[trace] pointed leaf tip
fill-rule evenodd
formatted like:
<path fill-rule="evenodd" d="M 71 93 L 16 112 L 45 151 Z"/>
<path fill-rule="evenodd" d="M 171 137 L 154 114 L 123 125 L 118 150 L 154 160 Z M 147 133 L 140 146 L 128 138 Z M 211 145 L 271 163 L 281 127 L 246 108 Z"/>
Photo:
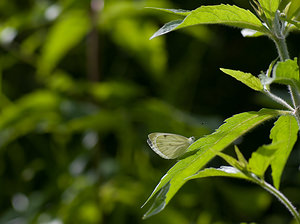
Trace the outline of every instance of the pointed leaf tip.
<path fill-rule="evenodd" d="M 181 24 L 183 20 L 176 20 L 172 21 L 166 24 L 162 27 L 155 33 L 150 38 L 150 40 L 156 37 L 163 35 L 172 31 Z"/>
<path fill-rule="evenodd" d="M 154 202 L 148 211 L 144 214 L 143 219 L 146 219 L 158 213 L 164 209 L 167 203 L 166 202 L 166 195 L 168 192 L 170 187 L 170 183 L 169 183 L 162 187 Z"/>
<path fill-rule="evenodd" d="M 258 91 L 262 91 L 263 90 L 263 86 L 258 78 L 254 76 L 250 73 L 246 73 L 241 71 L 228 69 L 222 68 L 219 69 L 226 74 L 227 74 L 240 81 L 246 85 L 254 90 Z"/>

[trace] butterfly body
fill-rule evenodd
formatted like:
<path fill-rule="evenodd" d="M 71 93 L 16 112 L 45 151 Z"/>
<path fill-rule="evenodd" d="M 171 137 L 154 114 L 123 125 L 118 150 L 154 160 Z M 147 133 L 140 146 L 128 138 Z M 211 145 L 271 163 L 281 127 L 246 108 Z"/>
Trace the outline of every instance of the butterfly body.
<path fill-rule="evenodd" d="M 194 142 L 194 138 L 193 137 L 187 138 L 183 136 L 175 134 L 165 133 L 152 133 L 148 135 L 148 139 L 147 142 L 153 151 L 163 158 L 168 159 L 174 159 L 179 157 L 184 154 L 190 145 Z"/>

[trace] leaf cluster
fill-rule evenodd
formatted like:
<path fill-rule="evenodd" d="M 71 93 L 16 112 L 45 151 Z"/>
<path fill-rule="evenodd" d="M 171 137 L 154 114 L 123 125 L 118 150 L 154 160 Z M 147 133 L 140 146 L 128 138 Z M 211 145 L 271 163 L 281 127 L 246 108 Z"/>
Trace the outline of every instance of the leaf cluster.
<path fill-rule="evenodd" d="M 299 213 L 279 191 L 281 176 L 290 154 L 297 140 L 300 125 L 299 114 L 299 68 L 297 58 L 290 59 L 285 40 L 289 33 L 299 29 L 300 7 L 300 2 L 295 0 L 285 1 L 253 0 L 251 3 L 256 15 L 250 11 L 234 5 L 220 5 L 202 6 L 192 11 L 184 10 L 156 8 L 159 10 L 177 15 L 180 19 L 169 22 L 159 29 L 150 39 L 154 38 L 178 29 L 201 24 L 222 24 L 242 29 L 242 36 L 249 37 L 268 36 L 275 44 L 278 51 L 278 58 L 271 63 L 267 71 L 257 75 L 236 70 L 221 68 L 222 72 L 229 75 L 254 90 L 266 95 L 276 102 L 282 105 L 287 110 L 263 109 L 257 112 L 247 112 L 235 115 L 229 119 L 213 133 L 199 139 L 187 149 L 187 156 L 176 163 L 162 178 L 150 196 L 146 203 L 157 193 L 156 199 L 143 218 L 147 218 L 163 210 L 183 184 L 192 179 L 215 176 L 221 176 L 244 179 L 256 183 L 277 197 L 288 209 L 299 223 L 300 219 Z M 224 149 L 247 132 L 264 122 L 271 119 L 276 120 L 270 132 L 271 143 L 259 147 L 252 155 L 248 161 L 244 157 L 236 145 L 235 148 L 237 159 L 223 153 Z M 272 84 L 286 85 L 289 89 L 292 101 L 292 105 L 273 93 L 271 88 Z M 209 168 L 203 169 L 214 156 L 220 156 L 231 165 L 218 168 Z M 274 187 L 264 181 L 266 170 L 271 167 L 273 183 Z"/>

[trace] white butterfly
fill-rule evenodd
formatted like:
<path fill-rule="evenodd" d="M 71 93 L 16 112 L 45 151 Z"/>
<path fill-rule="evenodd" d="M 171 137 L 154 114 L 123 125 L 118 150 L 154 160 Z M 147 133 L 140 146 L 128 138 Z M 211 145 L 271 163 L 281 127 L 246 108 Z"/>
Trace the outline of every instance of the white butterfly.
<path fill-rule="evenodd" d="M 188 148 L 194 141 L 194 137 L 187 138 L 183 136 L 175 134 L 165 133 L 152 133 L 148 135 L 148 137 L 147 142 L 153 151 L 163 158 L 168 159 L 174 159 L 179 157 L 185 153 Z"/>

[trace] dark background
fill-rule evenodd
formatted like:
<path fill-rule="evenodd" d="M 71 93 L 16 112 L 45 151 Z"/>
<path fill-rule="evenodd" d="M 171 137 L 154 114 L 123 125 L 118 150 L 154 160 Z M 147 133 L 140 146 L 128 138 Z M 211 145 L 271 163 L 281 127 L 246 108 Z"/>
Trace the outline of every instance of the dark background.
<path fill-rule="evenodd" d="M 220 71 L 219 67 L 242 70 L 257 75 L 262 71 L 266 71 L 271 61 L 277 57 L 276 47 L 267 37 L 243 38 L 238 29 L 222 26 L 198 26 L 176 31 L 149 41 L 150 37 L 165 23 L 177 17 L 147 8 L 147 6 L 170 8 L 195 9 L 201 5 L 228 3 L 251 9 L 248 1 L 190 1 L 168 0 L 153 1 L 106 0 L 103 8 L 100 0 L 94 0 L 91 8 L 91 0 L 30 0 L 0 1 L 0 176 L 0 223 L 11 224 L 40 223 L 54 224 L 71 223 L 106 223 L 117 224 L 126 223 L 217 224 L 248 222 L 281 224 L 292 223 L 292 217 L 282 204 L 257 186 L 241 181 L 216 178 L 190 181 L 182 188 L 163 212 L 146 220 L 140 219 L 150 206 L 141 207 L 160 179 L 175 162 L 162 159 L 146 145 L 147 134 L 157 131 L 175 133 L 198 138 L 212 132 L 227 118 L 237 113 L 259 109 L 263 107 L 280 108 L 262 95 L 253 91 Z M 281 189 L 296 206 L 300 207 L 299 147 L 295 146 L 282 179 Z M 269 143 L 268 135 L 273 121 L 259 127 L 241 139 L 239 147 L 247 158 L 259 145 Z M 287 38 L 291 57 L 299 57 L 299 34 L 292 34 Z M 274 91 L 286 98 L 286 87 L 276 86 Z M 217 167 L 225 163 L 218 158 L 208 164 Z"/>

